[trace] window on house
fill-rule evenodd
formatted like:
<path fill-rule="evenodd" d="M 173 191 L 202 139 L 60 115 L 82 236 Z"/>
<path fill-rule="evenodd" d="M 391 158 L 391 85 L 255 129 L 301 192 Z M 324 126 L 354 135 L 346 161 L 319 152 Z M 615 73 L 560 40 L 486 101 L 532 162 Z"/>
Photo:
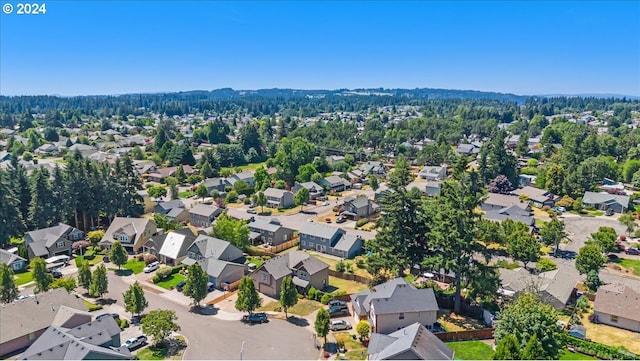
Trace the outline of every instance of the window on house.
<path fill-rule="evenodd" d="M 62 248 L 65 247 L 65 243 L 64 241 L 60 241 L 56 243 L 56 245 L 58 248 Z"/>
<path fill-rule="evenodd" d="M 313 245 L 313 242 L 309 242 L 309 247 L 313 247 L 314 243 Z"/>
<path fill-rule="evenodd" d="M 405 316 L 404 313 L 399 313 L 399 319 L 402 320 L 406 317 Z"/>
<path fill-rule="evenodd" d="M 268 275 L 264 273 L 261 274 L 262 281 L 267 282 L 268 282 Z"/>
<path fill-rule="evenodd" d="M 125 235 L 121 235 L 120 237 L 120 241 L 126 241 L 124 242 L 128 241 L 128 237 Z"/>
<path fill-rule="evenodd" d="M 618 316 L 612 315 L 611 316 L 611 322 L 617 323 L 618 321 Z"/>

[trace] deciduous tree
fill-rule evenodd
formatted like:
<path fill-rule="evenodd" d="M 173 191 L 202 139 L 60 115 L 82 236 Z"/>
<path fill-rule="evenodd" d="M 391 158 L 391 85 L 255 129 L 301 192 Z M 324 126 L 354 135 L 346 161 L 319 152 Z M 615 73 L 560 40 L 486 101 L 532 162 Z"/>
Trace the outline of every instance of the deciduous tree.
<path fill-rule="evenodd" d="M 184 294 L 192 299 L 195 306 L 199 306 L 200 301 L 206 297 L 208 289 L 208 276 L 206 273 L 198 263 L 194 263 L 188 267 L 187 271 L 187 275 L 184 286 L 183 291 Z"/>
<path fill-rule="evenodd" d="M 324 342 L 326 345 L 326 338 L 328 333 L 330 329 L 330 316 L 327 310 L 322 307 L 317 313 L 316 318 L 314 324 L 314 328 L 318 336 L 324 338 Z"/>
<path fill-rule="evenodd" d="M 178 318 L 176 315 L 175 311 L 171 310 L 156 309 L 151 311 L 141 320 L 142 328 L 142 332 L 146 335 L 152 337 L 156 345 L 164 342 L 172 333 L 181 330 L 180 326 L 176 322 Z"/>
<path fill-rule="evenodd" d="M 92 275 L 89 263 L 85 260 L 78 268 L 78 277 L 77 275 L 78 283 L 79 285 L 84 288 L 88 291 L 91 283 Z"/>
<path fill-rule="evenodd" d="M 36 293 L 45 292 L 49 289 L 52 282 L 53 282 L 53 278 L 52 274 L 48 272 L 46 264 L 44 260 L 39 257 L 35 257 L 30 263 L 30 268 L 32 272 L 33 278 L 36 284 L 34 291 Z"/>
<path fill-rule="evenodd" d="M 285 312 L 285 316 L 288 320 L 288 314 L 287 312 L 289 308 L 294 306 L 298 301 L 298 293 L 295 284 L 290 276 L 286 276 L 282 281 L 281 285 L 280 296 L 280 303 Z"/>
<path fill-rule="evenodd" d="M 135 314 L 139 315 L 148 307 L 148 303 L 145 297 L 143 288 L 137 281 L 133 284 L 124 292 L 123 297 L 125 306 L 125 310 L 133 315 Z"/>
<path fill-rule="evenodd" d="M 301 206 L 301 212 L 303 208 L 305 203 L 309 201 L 309 191 L 308 189 L 303 187 L 295 194 L 295 204 Z"/>
<path fill-rule="evenodd" d="M 361 342 L 362 341 L 369 336 L 369 334 L 371 330 L 371 326 L 368 321 L 364 320 L 360 320 L 357 324 L 356 327 L 356 331 L 360 337 Z"/>
<path fill-rule="evenodd" d="M 128 254 L 126 250 L 119 241 L 115 241 L 112 245 L 110 249 L 110 258 L 112 263 L 117 264 L 120 271 L 122 265 L 126 263 L 128 259 Z"/>
<path fill-rule="evenodd" d="M 91 283 L 89 287 L 89 293 L 92 297 L 96 297 L 100 298 L 107 292 L 108 288 L 108 282 L 105 265 L 99 265 L 93 273 Z"/>
<path fill-rule="evenodd" d="M 619 222 L 625 226 L 626 228 L 627 235 L 631 235 L 637 227 L 636 220 L 631 213 L 625 213 L 618 218 Z"/>
<path fill-rule="evenodd" d="M 576 258 L 575 263 L 576 269 L 582 274 L 587 274 L 591 271 L 595 271 L 597 272 L 603 267 L 606 262 L 606 258 L 603 254 L 603 250 L 599 245 L 593 244 L 587 244 L 580 249 Z"/>
<path fill-rule="evenodd" d="M 16 286 L 13 278 L 14 274 L 13 270 L 8 265 L 4 263 L 0 263 L 0 303 L 9 303 L 14 301 L 17 296 L 18 298 L 19 292 L 17 286 Z"/>
<path fill-rule="evenodd" d="M 259 295 L 256 289 L 252 278 L 247 276 L 246 276 L 241 279 L 238 289 L 237 295 L 237 299 L 235 304 L 235 308 L 240 311 L 245 311 L 251 314 L 257 308 L 261 306 L 262 300 Z"/>
<path fill-rule="evenodd" d="M 512 258 L 518 261 L 522 261 L 526 269 L 529 262 L 534 262 L 539 259 L 540 247 L 540 243 L 529 233 L 522 231 L 518 231 L 511 235 L 507 245 L 507 251 Z"/>

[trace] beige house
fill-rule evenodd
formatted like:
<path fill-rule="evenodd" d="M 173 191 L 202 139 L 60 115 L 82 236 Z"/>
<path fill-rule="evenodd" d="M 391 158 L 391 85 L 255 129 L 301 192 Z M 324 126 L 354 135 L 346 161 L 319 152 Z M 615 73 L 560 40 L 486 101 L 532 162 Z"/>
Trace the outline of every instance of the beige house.
<path fill-rule="evenodd" d="M 303 294 L 311 287 L 321 290 L 325 288 L 328 284 L 329 265 L 304 252 L 298 251 L 294 251 L 271 259 L 267 261 L 251 275 L 257 290 L 262 293 L 270 297 L 279 298 L 282 281 L 284 277 L 291 276 L 299 292 Z"/>
<path fill-rule="evenodd" d="M 367 290 L 350 296 L 356 322 L 365 318 L 372 326 L 372 332 L 387 334 L 416 323 L 423 325 L 428 329 L 432 328 L 437 319 L 438 306 L 432 289 L 417 289 L 411 284 L 402 278 L 396 278 L 373 288 L 373 290 Z"/>
<path fill-rule="evenodd" d="M 102 247 L 110 248 L 110 247 L 115 241 L 119 241 L 128 251 L 136 252 L 144 245 L 146 241 L 157 233 L 157 228 L 155 223 L 153 220 L 142 218 L 116 217 L 106 231 L 102 239 L 98 244 Z"/>
<path fill-rule="evenodd" d="M 5 304 L 0 307 L 0 357 L 4 358 L 5 356 L 26 348 L 32 344 L 52 325 L 61 327 L 72 328 L 91 320 L 91 315 L 87 313 L 87 309 L 81 299 L 68 293 L 64 288 L 50 290 L 44 293 L 40 293 L 35 296 L 11 303 Z"/>
<path fill-rule="evenodd" d="M 594 307 L 594 314 L 597 322 L 624 329 L 640 332 L 640 294 L 633 289 L 623 284 L 608 284 L 600 287 L 597 292 Z"/>

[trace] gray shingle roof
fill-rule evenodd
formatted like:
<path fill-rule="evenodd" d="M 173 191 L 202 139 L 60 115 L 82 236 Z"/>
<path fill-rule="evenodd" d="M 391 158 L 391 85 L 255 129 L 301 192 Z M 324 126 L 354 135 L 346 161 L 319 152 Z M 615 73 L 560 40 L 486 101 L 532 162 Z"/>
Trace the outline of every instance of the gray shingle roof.
<path fill-rule="evenodd" d="M 263 193 L 268 197 L 282 198 L 286 193 L 290 193 L 293 194 L 291 192 L 283 189 L 271 188 L 267 188 Z"/>
<path fill-rule="evenodd" d="M 530 214 L 532 213 L 529 211 L 521 208 L 517 205 L 514 205 L 498 210 L 490 210 L 486 212 L 483 218 L 494 221 L 500 222 L 506 219 L 510 219 L 514 221 L 519 221 L 529 226 L 533 226 L 535 222 L 534 218 Z"/>
<path fill-rule="evenodd" d="M 331 239 L 338 233 L 343 233 L 344 231 L 342 229 L 334 227 L 319 223 L 312 222 L 308 222 L 303 225 L 299 231 L 300 235 L 304 234 L 325 239 Z"/>
<path fill-rule="evenodd" d="M 29 237 L 35 242 L 45 242 L 46 247 L 51 247 L 58 239 L 66 234 L 74 228 L 70 226 L 62 223 L 58 224 L 58 225 L 28 232 Z"/>
<path fill-rule="evenodd" d="M 15 254 L 8 252 L 5 250 L 0 249 L 0 263 L 3 263 L 9 265 L 17 260 L 20 260 L 25 261 L 27 260 Z"/>
<path fill-rule="evenodd" d="M 594 311 L 602 313 L 626 318 L 637 321 L 640 321 L 640 293 L 625 285 L 621 284 L 608 284 L 600 287 L 596 294 L 596 299 L 594 305 Z"/>
<path fill-rule="evenodd" d="M 398 285 L 404 286 L 415 289 L 415 287 L 402 278 L 398 277 L 376 286 L 372 290 L 368 289 L 359 293 L 353 294 L 351 297 L 354 308 L 358 315 L 363 315 L 368 313 L 370 309 L 370 303 L 373 299 L 382 298 L 390 298 Z"/>
<path fill-rule="evenodd" d="M 210 217 L 216 213 L 217 211 L 218 213 L 218 207 L 214 205 L 209 205 L 200 203 L 196 205 L 192 208 L 189 211 L 190 214 L 201 215 L 201 216 Z"/>
<path fill-rule="evenodd" d="M 349 234 L 343 234 L 343 235 L 333 248 L 341 251 L 348 252 L 360 238 L 358 236 Z"/>
<path fill-rule="evenodd" d="M 448 346 L 419 323 L 415 323 L 411 325 L 387 335 L 373 333 L 369 345 L 367 352 L 370 356 L 369 359 L 374 360 L 379 360 L 396 359 L 401 356 L 405 359 L 428 360 L 453 360 L 454 352 Z"/>
<path fill-rule="evenodd" d="M 311 276 L 321 270 L 328 268 L 329 265 L 304 252 L 298 251 L 293 251 L 286 254 L 267 260 L 262 267 L 277 280 L 292 274 L 292 270 L 295 268 L 304 268 Z"/>
<path fill-rule="evenodd" d="M 589 192 L 585 192 L 583 199 L 583 203 L 588 204 L 605 204 L 614 202 L 619 204 L 626 208 L 629 206 L 630 197 L 625 195 L 618 195 L 606 193 L 599 193 L 593 192 L 587 191 Z"/>
<path fill-rule="evenodd" d="M 406 285 L 397 285 L 389 297 L 377 297 L 371 299 L 371 304 L 375 309 L 376 314 L 384 314 L 408 312 L 435 311 L 439 310 L 432 288 L 419 289 L 411 288 Z"/>

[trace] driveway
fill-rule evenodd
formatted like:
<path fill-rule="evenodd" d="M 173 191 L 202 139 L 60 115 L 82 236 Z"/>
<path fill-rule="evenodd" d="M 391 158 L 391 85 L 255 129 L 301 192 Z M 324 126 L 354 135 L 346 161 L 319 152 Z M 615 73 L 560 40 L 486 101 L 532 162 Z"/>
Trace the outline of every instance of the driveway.
<path fill-rule="evenodd" d="M 579 250 L 584 244 L 589 237 L 591 233 L 595 233 L 601 227 L 605 226 L 614 228 L 618 234 L 624 234 L 626 227 L 621 224 L 616 218 L 601 216 L 603 217 L 588 217 L 570 216 L 566 215 L 564 219 L 565 227 L 571 241 L 569 243 L 560 245 L 560 249 L 569 252 L 577 254 Z"/>

